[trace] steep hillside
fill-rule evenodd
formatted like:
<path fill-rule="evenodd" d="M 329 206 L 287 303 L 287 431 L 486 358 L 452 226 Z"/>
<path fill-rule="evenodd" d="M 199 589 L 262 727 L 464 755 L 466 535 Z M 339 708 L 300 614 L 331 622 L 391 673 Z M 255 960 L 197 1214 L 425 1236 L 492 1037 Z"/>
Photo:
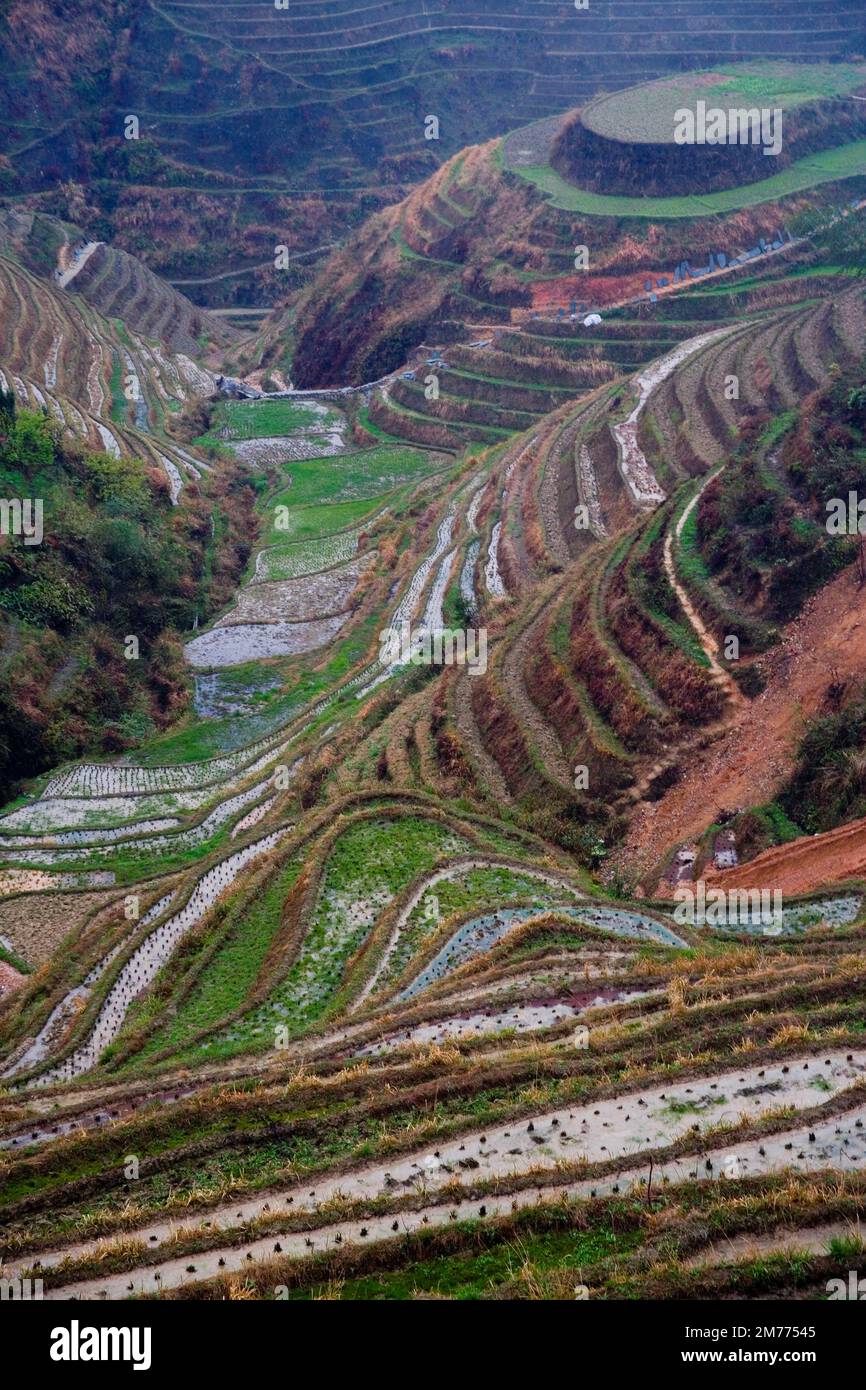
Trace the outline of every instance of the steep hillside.
<path fill-rule="evenodd" d="M 571 184 L 550 162 L 575 90 L 718 42 L 719 11 L 694 5 L 683 21 L 645 6 L 149 3 L 132 11 L 95 9 L 92 37 L 114 16 L 128 26 L 108 91 L 125 106 L 145 90 L 153 136 L 115 171 L 114 107 L 75 150 L 100 176 L 12 195 L 0 246 L 0 1276 L 40 1279 L 45 1300 L 821 1300 L 862 1258 L 866 1214 L 866 628 L 859 528 L 849 525 L 866 460 L 866 181 L 851 137 L 762 183 L 644 198 Z M 328 187 L 349 198 L 359 226 L 295 303 L 243 338 L 191 303 L 87 218 L 153 207 L 157 181 L 172 159 L 185 219 L 166 237 L 165 256 L 213 287 L 225 245 L 274 235 L 269 219 L 287 179 L 285 139 L 268 138 L 275 112 L 295 141 L 306 218 Z M 357 195 L 366 160 L 397 182 L 416 153 L 413 121 L 439 82 L 443 114 L 484 123 L 520 82 L 532 125 L 460 151 L 392 206 L 373 208 Z M 733 0 L 724 41 L 752 52 L 841 55 L 856 12 L 826 0 L 816 14 L 779 0 L 769 19 Z M 222 186 L 238 210 L 255 177 L 261 222 L 225 216 L 224 241 L 208 242 Z M 809 68 L 800 109 L 843 63 Z M 56 46 L 53 100 L 75 105 Z"/>
<path fill-rule="evenodd" d="M 861 593 L 856 536 L 827 533 L 828 504 L 835 497 L 847 498 L 862 474 L 862 415 L 858 393 L 864 367 L 856 356 L 848 370 L 839 367 L 842 320 L 827 309 L 806 331 L 790 321 L 787 333 L 804 372 L 811 339 L 811 371 L 822 357 L 835 359 L 828 384 L 816 393 L 804 378 L 789 377 L 786 399 L 753 416 L 726 464 L 681 510 L 673 558 L 680 585 L 688 595 L 705 644 L 749 697 L 732 710 L 727 728 L 679 763 L 653 805 L 637 809 L 620 857 L 652 880 L 668 868 L 672 848 L 704 836 L 709 825 L 728 824 L 740 858 L 749 858 L 780 837 L 827 829 L 860 814 L 856 761 L 860 728 L 857 702 L 862 685 Z M 847 306 L 864 322 L 858 295 Z"/>
<path fill-rule="evenodd" d="M 471 148 L 450 161 L 397 206 L 377 214 L 330 259 L 289 316 L 276 315 L 255 347 L 263 362 L 282 361 L 291 349 L 293 378 L 305 386 L 371 381 L 404 365 L 423 366 L 433 345 L 445 350 L 448 366 L 489 383 L 474 390 L 475 397 L 519 410 L 517 387 L 522 383 L 540 388 L 568 384 L 569 369 L 596 356 L 612 364 L 633 367 L 650 358 L 673 329 L 653 335 L 654 302 L 678 298 L 696 279 L 713 276 L 734 284 L 754 274 L 783 275 L 788 265 L 816 260 L 814 238 L 866 194 L 866 145 L 859 139 L 860 105 L 849 100 L 843 121 L 834 124 L 830 156 L 850 157 L 850 167 L 817 170 L 786 182 L 808 159 L 793 158 L 790 167 L 759 184 L 726 188 L 718 208 L 712 202 L 713 169 L 704 160 L 701 196 L 646 198 L 650 144 L 618 142 L 642 187 L 640 197 L 601 196 L 566 183 L 552 167 L 571 127 L 565 118 L 540 122 L 501 141 Z M 858 86 L 862 69 L 844 66 L 831 80 L 828 68 L 806 67 L 813 85 Z M 752 65 L 736 81 L 780 86 L 779 65 Z M 397 394 L 412 415 L 441 413 L 422 405 L 423 392 L 400 386 Z M 456 406 L 450 423 L 520 428 L 520 420 L 475 419 Z M 614 308 L 633 321 L 613 327 L 584 324 L 590 313 Z M 632 101 L 653 117 L 653 85 L 620 94 L 619 105 Z M 438 384 L 448 395 L 471 396 L 451 378 Z M 392 433 L 404 433 L 386 420 L 377 421 Z M 666 319 L 687 317 L 670 310 Z"/>
<path fill-rule="evenodd" d="M 84 231 L 144 257 L 155 270 L 186 281 L 198 302 L 243 308 L 266 305 L 303 281 L 305 258 L 274 275 L 274 244 L 285 243 L 301 259 L 320 251 L 382 204 L 390 204 L 462 147 L 638 81 L 736 58 L 833 59 L 866 52 L 861 7 L 853 0 L 821 0 L 806 20 L 800 0 L 775 0 L 771 23 L 761 27 L 743 0 L 718 5 L 692 0 L 673 17 L 661 0 L 640 6 L 594 5 L 583 11 L 533 0 L 516 10 L 504 0 L 443 0 L 420 9 L 404 0 L 322 6 L 317 0 L 295 0 L 283 10 L 222 0 L 194 6 L 169 0 L 102 0 L 72 3 L 59 25 L 47 0 L 14 0 L 0 22 L 3 190 L 12 196 L 46 191 L 46 210 L 82 222 L 74 203 L 87 209 Z M 129 114 L 140 119 L 140 140 L 123 138 Z M 438 139 L 425 138 L 430 114 L 439 120 Z"/>
<path fill-rule="evenodd" d="M 0 1005 L 5 1131 L 1 1158 L 4 1268 L 13 1276 L 38 1266 L 49 1298 L 272 1298 L 275 1278 L 296 1296 L 405 1296 L 407 1287 L 477 1296 L 573 1298 L 576 1250 L 587 1289 L 612 1297 L 753 1296 L 794 1288 L 809 1297 L 851 1259 L 835 1237 L 862 1208 L 862 883 L 788 899 L 772 932 L 752 910 L 730 924 L 689 926 L 634 884 L 634 866 L 607 868 L 631 818 L 756 697 L 756 684 L 718 643 L 717 631 L 738 633 L 745 672 L 759 661 L 771 584 L 747 586 L 755 473 L 778 500 L 779 526 L 819 554 L 825 543 L 803 523 L 827 479 L 806 477 L 808 411 L 778 463 L 808 377 L 820 411 L 847 399 L 866 345 L 863 283 L 823 269 L 739 286 L 693 288 L 677 306 L 690 329 L 636 371 L 600 383 L 490 446 L 449 454 L 370 437 L 367 407 L 347 395 L 203 404 L 204 435 L 260 468 L 260 546 L 235 604 L 186 645 L 200 674 L 195 712 L 130 758 L 65 764 L 2 816 L 0 926 L 17 980 Z M 381 640 L 407 623 L 429 634 L 450 623 L 484 641 L 469 660 L 405 660 Z M 759 1231 L 765 1248 L 799 1253 L 756 1274 L 750 1243 Z M 735 542 L 716 553 L 711 516 L 727 507 Z M 736 400 L 719 387 L 733 375 L 743 386 Z M 137 1154 L 134 1184 L 120 1159 Z M 674 299 L 653 306 L 661 326 Z"/>
<path fill-rule="evenodd" d="M 76 259 L 71 254 L 69 269 L 61 274 L 66 290 L 74 283 L 74 291 L 107 318 L 119 318 L 134 332 L 162 342 L 174 352 L 202 355 L 214 346 L 223 348 L 233 341 L 235 336 L 229 324 L 199 309 L 147 269 L 139 260 L 101 242 L 88 244 Z"/>
<path fill-rule="evenodd" d="M 237 477 L 222 477 L 216 507 L 226 528 L 217 555 L 210 536 L 209 507 L 203 495 L 187 500 L 175 516 L 163 475 L 144 461 L 97 452 L 65 442 L 56 423 L 46 414 L 17 409 L 15 394 L 9 391 L 0 423 L 0 484 L 4 497 L 38 498 L 41 535 L 37 544 L 25 534 L 4 535 L 0 563 L 0 789 L 5 800 L 26 780 L 65 759 L 90 752 L 113 753 L 140 742 L 141 738 L 176 721 L 190 697 L 178 634 L 230 593 L 245 563 L 252 492 L 236 491 Z"/>
<path fill-rule="evenodd" d="M 221 460 L 217 467 L 189 443 L 191 429 L 180 422 L 213 387 L 214 377 L 188 354 L 212 354 L 234 336 L 123 253 L 83 243 L 75 229 L 43 216 L 15 212 L 0 217 L 0 382 L 5 408 L 0 450 L 3 496 L 40 511 L 39 534 L 27 535 L 4 518 L 0 671 L 0 784 L 7 799 L 27 779 L 72 755 L 117 752 L 175 722 L 191 693 L 178 636 L 227 602 L 244 568 L 254 531 L 253 494 L 240 461 Z"/>
<path fill-rule="evenodd" d="M 5 333 L 0 349 L 0 363 L 21 404 L 48 410 L 63 428 L 117 457 L 133 444 L 164 471 L 174 500 L 181 494 L 184 476 L 201 477 L 202 464 L 173 442 L 174 416 L 191 402 L 213 391 L 215 376 L 194 358 L 221 360 L 221 351 L 235 336 L 220 321 L 197 309 L 133 258 L 96 243 L 85 243 L 74 228 L 49 217 L 22 212 L 0 215 L 0 289 Z"/>

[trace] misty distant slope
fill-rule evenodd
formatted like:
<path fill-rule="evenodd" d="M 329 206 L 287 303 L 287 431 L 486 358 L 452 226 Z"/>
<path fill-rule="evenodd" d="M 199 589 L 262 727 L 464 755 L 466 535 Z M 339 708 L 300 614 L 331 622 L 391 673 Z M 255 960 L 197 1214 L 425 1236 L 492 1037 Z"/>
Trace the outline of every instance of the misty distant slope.
<path fill-rule="evenodd" d="M 70 284 L 70 289 L 80 294 L 104 316 L 122 318 L 135 331 L 162 342 L 172 350 L 194 354 L 200 350 L 203 339 L 224 346 L 236 336 L 235 330 L 219 318 L 198 307 L 152 272 L 136 258 L 119 249 L 100 243 Z"/>
<path fill-rule="evenodd" d="M 856 0 L 778 0 L 768 15 L 741 0 L 690 0 L 673 11 L 663 0 L 596 0 L 585 10 L 547 0 L 484 0 L 382 1 L 375 5 L 294 0 L 287 10 L 220 0 L 205 6 L 162 0 L 132 6 L 125 0 L 72 0 L 59 24 L 46 0 L 17 0 L 0 22 L 0 164 L 0 192 L 18 194 L 75 180 L 91 212 L 87 233 L 134 251 L 170 278 L 204 278 L 230 270 L 233 276 L 272 260 L 276 239 L 301 253 L 325 244 L 378 206 L 392 202 L 461 147 L 589 101 L 594 95 L 667 74 L 748 58 L 832 61 L 866 51 L 862 7 Z M 220 304 L 269 303 L 304 280 L 303 263 L 286 276 L 223 281 Z M 124 140 L 124 120 L 131 113 L 140 117 L 140 140 Z M 439 119 L 438 139 L 424 138 L 428 115 Z M 80 222 L 72 207 L 51 209 Z"/>

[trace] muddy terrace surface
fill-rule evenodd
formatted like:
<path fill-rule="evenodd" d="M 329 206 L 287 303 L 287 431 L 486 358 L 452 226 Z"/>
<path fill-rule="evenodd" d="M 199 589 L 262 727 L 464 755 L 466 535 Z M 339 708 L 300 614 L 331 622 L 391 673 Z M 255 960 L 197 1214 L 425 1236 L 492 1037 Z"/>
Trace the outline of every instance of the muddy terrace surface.
<path fill-rule="evenodd" d="M 315 1211 L 336 1197 L 369 1199 L 409 1192 L 431 1195 L 431 1207 L 397 1218 L 397 1231 L 431 1220 L 446 1222 L 454 1206 L 437 1206 L 434 1193 L 456 1179 L 467 1182 L 510 1177 L 555 1167 L 560 1160 L 622 1164 L 616 1174 L 570 1184 L 562 1190 L 579 1197 L 622 1190 L 646 1177 L 646 1155 L 692 1135 L 695 1155 L 654 1164 L 655 1182 L 680 1181 L 689 1176 L 716 1176 L 725 1164 L 734 1177 L 793 1167 L 805 1171 L 823 1167 L 856 1168 L 866 1159 L 865 1103 L 839 1116 L 798 1125 L 757 1141 L 738 1141 L 733 1133 L 709 1161 L 700 1136 L 720 1125 L 752 1121 L 782 1109 L 813 1109 L 866 1077 L 866 1052 L 830 1052 L 796 1058 L 780 1064 L 736 1068 L 672 1085 L 648 1087 L 583 1106 L 562 1107 L 493 1127 L 346 1173 L 291 1187 L 213 1209 L 200 1219 L 205 1230 L 230 1229 L 261 1214 Z M 339 1234 L 357 1240 L 364 1225 L 371 1240 L 393 1234 L 394 1216 L 363 1222 L 335 1223 L 310 1236 L 279 1235 L 238 1247 L 228 1246 L 183 1260 L 158 1261 L 129 1273 L 66 1287 L 52 1286 L 50 1271 L 65 1259 L 85 1255 L 111 1243 L 85 1242 L 39 1256 L 48 1297 L 124 1297 L 126 1293 L 176 1286 L 187 1279 L 187 1265 L 193 1262 L 198 1279 L 218 1272 L 221 1257 L 229 1268 L 241 1268 L 248 1252 L 265 1259 L 278 1238 L 286 1253 L 309 1254 L 311 1237 L 319 1248 Z M 179 1222 L 152 1222 L 133 1235 L 155 1254 L 170 1244 Z M 484 1203 L 489 1214 L 511 1209 L 512 1200 L 534 1202 L 537 1194 L 531 1189 Z M 9 1278 L 28 1266 L 26 1259 L 10 1263 L 4 1272 Z"/>

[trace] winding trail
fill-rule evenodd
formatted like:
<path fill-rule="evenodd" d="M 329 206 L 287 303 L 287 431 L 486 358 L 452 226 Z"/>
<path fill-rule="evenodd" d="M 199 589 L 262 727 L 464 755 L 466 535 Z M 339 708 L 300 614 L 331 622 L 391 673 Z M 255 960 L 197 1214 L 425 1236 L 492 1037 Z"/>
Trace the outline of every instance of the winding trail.
<path fill-rule="evenodd" d="M 56 282 L 60 288 L 66 289 L 79 273 L 93 254 L 104 243 L 96 241 L 87 243 L 77 258 L 73 259 L 71 266 L 59 275 Z"/>
<path fill-rule="evenodd" d="M 713 675 L 719 684 L 723 685 L 733 705 L 744 707 L 747 703 L 735 680 L 720 664 L 718 659 L 719 645 L 715 636 L 704 624 L 687 591 L 678 578 L 673 553 L 674 540 L 679 541 L 687 520 L 698 504 L 705 490 L 721 472 L 723 468 L 718 468 L 706 478 L 681 515 L 673 532 L 668 528 L 664 545 L 664 565 L 666 574 L 683 610 L 696 634 L 709 663 Z"/>
<path fill-rule="evenodd" d="M 701 835 L 722 809 L 734 811 L 771 801 L 788 779 L 805 721 L 815 717 L 823 707 L 833 672 L 843 682 L 862 683 L 866 652 L 866 624 L 863 617 L 863 593 L 853 564 L 806 602 L 799 616 L 781 630 L 781 638 L 760 660 L 767 686 L 757 697 L 736 708 L 736 718 L 704 747 L 693 750 L 679 780 L 654 801 L 645 801 L 636 809 L 623 843 L 623 855 L 644 874 L 652 873 L 669 849 Z M 832 882 L 833 863 L 829 858 L 815 862 L 814 886 Z M 846 850 L 845 873 L 857 875 L 858 860 L 852 839 L 850 859 Z"/>

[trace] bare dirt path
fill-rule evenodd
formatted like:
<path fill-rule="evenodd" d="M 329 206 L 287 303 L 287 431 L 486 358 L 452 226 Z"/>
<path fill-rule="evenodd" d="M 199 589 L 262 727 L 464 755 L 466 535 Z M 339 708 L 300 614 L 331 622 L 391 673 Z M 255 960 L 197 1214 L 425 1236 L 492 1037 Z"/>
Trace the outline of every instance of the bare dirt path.
<path fill-rule="evenodd" d="M 701 833 L 722 810 L 734 810 L 770 801 L 784 782 L 806 722 L 821 710 L 829 684 L 835 679 L 860 683 L 866 664 L 866 591 L 858 585 L 855 567 L 850 567 L 809 600 L 799 618 L 783 628 L 781 641 L 761 660 L 768 684 L 760 696 L 737 707 L 730 728 L 693 756 L 678 781 L 657 801 L 638 807 L 623 846 L 622 861 L 644 873 L 671 848 Z"/>
<path fill-rule="evenodd" d="M 98 242 L 89 242 L 59 277 L 57 283 L 62 288 L 66 288 L 78 274 L 99 246 L 104 243 Z"/>
<path fill-rule="evenodd" d="M 669 530 L 666 536 L 664 547 L 664 565 L 668 578 L 709 662 L 714 677 L 724 688 L 733 705 L 742 707 L 747 703 L 736 683 L 727 671 L 722 668 L 718 660 L 719 645 L 717 640 L 705 625 L 677 576 L 673 555 L 673 544 L 674 538 L 679 542 L 684 526 L 706 488 L 715 478 L 721 470 L 710 474 L 684 510 L 677 523 L 674 534 Z"/>

